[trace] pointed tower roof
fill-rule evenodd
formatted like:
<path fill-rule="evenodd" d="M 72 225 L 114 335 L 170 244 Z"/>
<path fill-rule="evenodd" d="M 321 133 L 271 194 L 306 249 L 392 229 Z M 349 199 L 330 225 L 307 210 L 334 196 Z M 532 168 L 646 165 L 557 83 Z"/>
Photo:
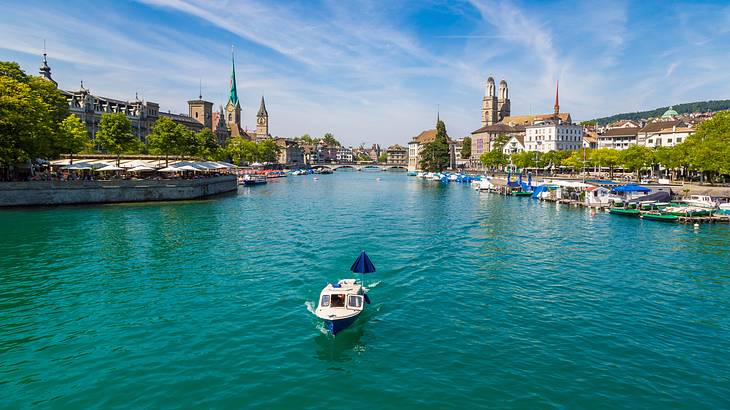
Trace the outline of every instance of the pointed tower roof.
<path fill-rule="evenodd" d="M 559 79 L 556 83 L 556 92 L 554 109 L 555 117 L 558 118 L 559 116 Z"/>
<path fill-rule="evenodd" d="M 230 87 L 229 102 L 235 106 L 240 106 L 239 98 L 238 97 L 237 92 L 235 72 L 235 63 L 233 51 L 233 46 L 231 51 L 232 61 L 232 69 L 230 83 Z"/>
<path fill-rule="evenodd" d="M 57 86 L 58 85 L 56 81 L 52 79 L 51 73 L 51 69 L 47 61 L 47 55 L 46 51 L 45 40 L 44 41 L 44 48 L 42 64 L 39 71 L 40 76 L 48 80 Z"/>
<path fill-rule="evenodd" d="M 265 104 L 264 97 L 262 96 L 259 110 L 257 114 L 257 117 L 265 116 L 268 117 L 268 113 L 266 109 Z"/>

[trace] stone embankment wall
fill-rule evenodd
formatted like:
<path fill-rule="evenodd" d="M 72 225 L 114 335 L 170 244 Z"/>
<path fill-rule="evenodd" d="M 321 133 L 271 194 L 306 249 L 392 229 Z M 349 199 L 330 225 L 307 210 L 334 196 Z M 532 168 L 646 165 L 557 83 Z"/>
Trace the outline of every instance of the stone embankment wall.
<path fill-rule="evenodd" d="M 17 182 L 0 182 L 0 207 L 7 206 L 32 206 L 132 202 L 186 200 L 206 197 L 237 190 L 237 181 L 235 176 L 220 176 L 208 178 L 191 180 L 121 180 L 99 181 L 39 181 Z"/>

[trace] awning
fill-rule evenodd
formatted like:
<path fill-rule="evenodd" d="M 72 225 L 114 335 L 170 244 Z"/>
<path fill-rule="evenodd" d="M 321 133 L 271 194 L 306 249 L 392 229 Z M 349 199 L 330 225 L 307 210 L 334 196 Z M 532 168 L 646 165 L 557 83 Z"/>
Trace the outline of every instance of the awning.
<path fill-rule="evenodd" d="M 638 192 L 647 193 L 651 192 L 651 189 L 637 185 L 638 184 L 628 184 L 626 185 L 617 187 L 612 189 L 612 192 L 617 193 L 621 193 Z"/>

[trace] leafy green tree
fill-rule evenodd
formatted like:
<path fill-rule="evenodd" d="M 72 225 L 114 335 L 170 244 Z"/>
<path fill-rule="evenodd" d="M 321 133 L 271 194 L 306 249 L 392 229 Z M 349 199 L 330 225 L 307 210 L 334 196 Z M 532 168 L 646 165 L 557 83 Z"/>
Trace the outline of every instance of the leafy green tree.
<path fill-rule="evenodd" d="M 560 164 L 563 166 L 570 167 L 577 171 L 589 166 L 590 164 L 590 155 L 589 150 L 584 151 L 583 149 L 571 151 L 569 156 L 561 160 Z"/>
<path fill-rule="evenodd" d="M 261 162 L 276 162 L 280 151 L 280 148 L 273 139 L 265 139 L 257 144 L 258 146 L 258 156 L 257 160 Z"/>
<path fill-rule="evenodd" d="M 13 62 L 0 62 L 0 165 L 7 167 L 13 166 L 20 162 L 35 158 L 46 158 L 56 156 L 59 152 L 58 139 L 59 125 L 68 115 L 68 107 L 64 96 L 52 83 L 39 77 L 26 75 L 20 68 L 18 64 Z"/>
<path fill-rule="evenodd" d="M 534 160 L 535 156 L 534 152 L 527 151 L 523 151 L 518 153 L 512 154 L 511 159 L 512 163 L 517 167 L 521 169 L 531 167 L 529 166 L 534 166 L 535 162 Z"/>
<path fill-rule="evenodd" d="M 180 154 L 183 156 L 194 157 L 200 153 L 203 148 L 204 141 L 199 138 L 199 134 L 194 132 L 186 127 L 178 123 L 180 130 L 181 139 L 182 143 L 180 147 Z"/>
<path fill-rule="evenodd" d="M 510 137 L 504 134 L 499 134 L 495 139 L 492 144 L 492 150 L 498 150 L 502 152 L 504 147 L 507 143 L 509 141 Z"/>
<path fill-rule="evenodd" d="M 448 137 L 445 125 L 443 121 L 439 120 L 436 127 L 436 134 L 434 140 L 425 144 L 422 148 L 420 154 L 420 166 L 422 170 L 429 172 L 440 172 L 448 168 L 450 164 L 451 155 Z"/>
<path fill-rule="evenodd" d="M 645 146 L 633 145 L 619 152 L 619 163 L 626 169 L 633 172 L 637 172 L 653 163 L 653 151 Z"/>
<path fill-rule="evenodd" d="M 599 167 L 608 167 L 610 174 L 610 178 L 613 178 L 613 171 L 616 166 L 620 163 L 619 153 L 617 150 L 606 148 L 600 148 L 592 151 L 590 157 L 592 162 Z"/>
<path fill-rule="evenodd" d="M 314 145 L 317 143 L 316 142 L 309 134 L 305 134 L 298 138 L 297 137 L 297 141 L 307 145 Z"/>
<path fill-rule="evenodd" d="M 322 139 L 326 146 L 339 147 L 341 146 L 341 143 L 335 138 L 333 134 L 329 133 L 326 133 L 322 138 Z"/>
<path fill-rule="evenodd" d="M 388 160 L 388 156 L 387 151 L 383 151 L 378 158 L 378 161 L 381 163 L 387 163 Z"/>
<path fill-rule="evenodd" d="M 242 137 L 234 137 L 229 140 L 227 147 L 227 151 L 229 155 L 233 160 L 235 164 L 239 165 L 243 162 L 251 163 L 257 161 L 259 154 L 257 144 Z"/>
<path fill-rule="evenodd" d="M 471 137 L 467 136 L 463 138 L 463 140 L 461 152 L 461 158 L 464 159 L 469 159 L 471 155 L 471 149 L 472 141 Z"/>
<path fill-rule="evenodd" d="M 179 154 L 179 147 L 183 142 L 179 126 L 169 118 L 165 117 L 160 117 L 154 124 L 147 138 L 147 143 L 151 153 L 159 155 L 165 155 L 166 166 L 168 166 L 170 155 L 175 155 Z"/>
<path fill-rule="evenodd" d="M 362 153 L 358 153 L 357 156 L 356 161 L 371 161 L 371 160 L 370 156 L 366 154 L 361 152 Z"/>
<path fill-rule="evenodd" d="M 509 162 L 507 155 L 502 152 L 502 150 L 494 149 L 484 153 L 480 157 L 480 162 L 485 166 L 492 169 L 501 167 L 507 165 Z"/>
<path fill-rule="evenodd" d="M 224 159 L 225 153 L 221 146 L 218 144 L 216 136 L 210 128 L 203 128 L 197 135 L 197 139 L 201 142 L 201 146 L 198 155 L 207 160 L 216 161 Z"/>
<path fill-rule="evenodd" d="M 710 119 L 701 123 L 697 128 L 696 132 L 689 137 L 682 145 L 686 144 L 687 152 L 692 168 L 696 169 L 704 173 L 708 173 L 718 175 L 722 174 L 726 175 L 730 174 L 730 111 L 722 111 L 717 113 Z"/>
<path fill-rule="evenodd" d="M 60 123 L 56 146 L 59 151 L 70 155 L 70 163 L 73 164 L 73 155 L 77 153 L 90 148 L 91 144 L 86 127 L 82 121 L 74 114 L 70 114 Z"/>
<path fill-rule="evenodd" d="M 141 144 L 139 138 L 134 135 L 131 123 L 124 113 L 106 113 L 102 114 L 98 130 L 96 134 L 96 140 L 103 149 L 117 156 L 117 166 L 119 166 L 121 154 L 139 149 Z"/>

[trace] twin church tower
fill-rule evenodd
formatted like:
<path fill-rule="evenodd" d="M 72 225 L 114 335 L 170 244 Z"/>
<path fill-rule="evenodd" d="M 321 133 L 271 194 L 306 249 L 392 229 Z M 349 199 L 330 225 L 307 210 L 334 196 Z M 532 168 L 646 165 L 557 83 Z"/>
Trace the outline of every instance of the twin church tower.
<path fill-rule="evenodd" d="M 508 94 L 508 87 L 505 80 L 501 80 L 499 86 L 498 94 L 494 91 L 496 91 L 494 79 L 490 76 L 487 81 L 485 95 L 482 106 L 482 126 L 492 125 L 501 121 L 506 117 L 510 117 L 510 100 Z"/>
<path fill-rule="evenodd" d="M 255 133 L 248 132 L 242 127 L 241 116 L 242 107 L 237 92 L 235 61 L 232 54 L 232 68 L 230 80 L 229 95 L 225 108 L 221 107 L 219 113 L 213 113 L 213 103 L 202 100 L 202 95 L 196 100 L 188 101 L 189 109 L 189 115 L 204 124 L 218 134 L 224 131 L 231 137 L 241 137 L 258 142 L 263 139 L 272 137 L 269 133 L 269 117 L 265 105 L 264 97 L 262 95 L 259 109 L 256 118 L 256 126 Z"/>

